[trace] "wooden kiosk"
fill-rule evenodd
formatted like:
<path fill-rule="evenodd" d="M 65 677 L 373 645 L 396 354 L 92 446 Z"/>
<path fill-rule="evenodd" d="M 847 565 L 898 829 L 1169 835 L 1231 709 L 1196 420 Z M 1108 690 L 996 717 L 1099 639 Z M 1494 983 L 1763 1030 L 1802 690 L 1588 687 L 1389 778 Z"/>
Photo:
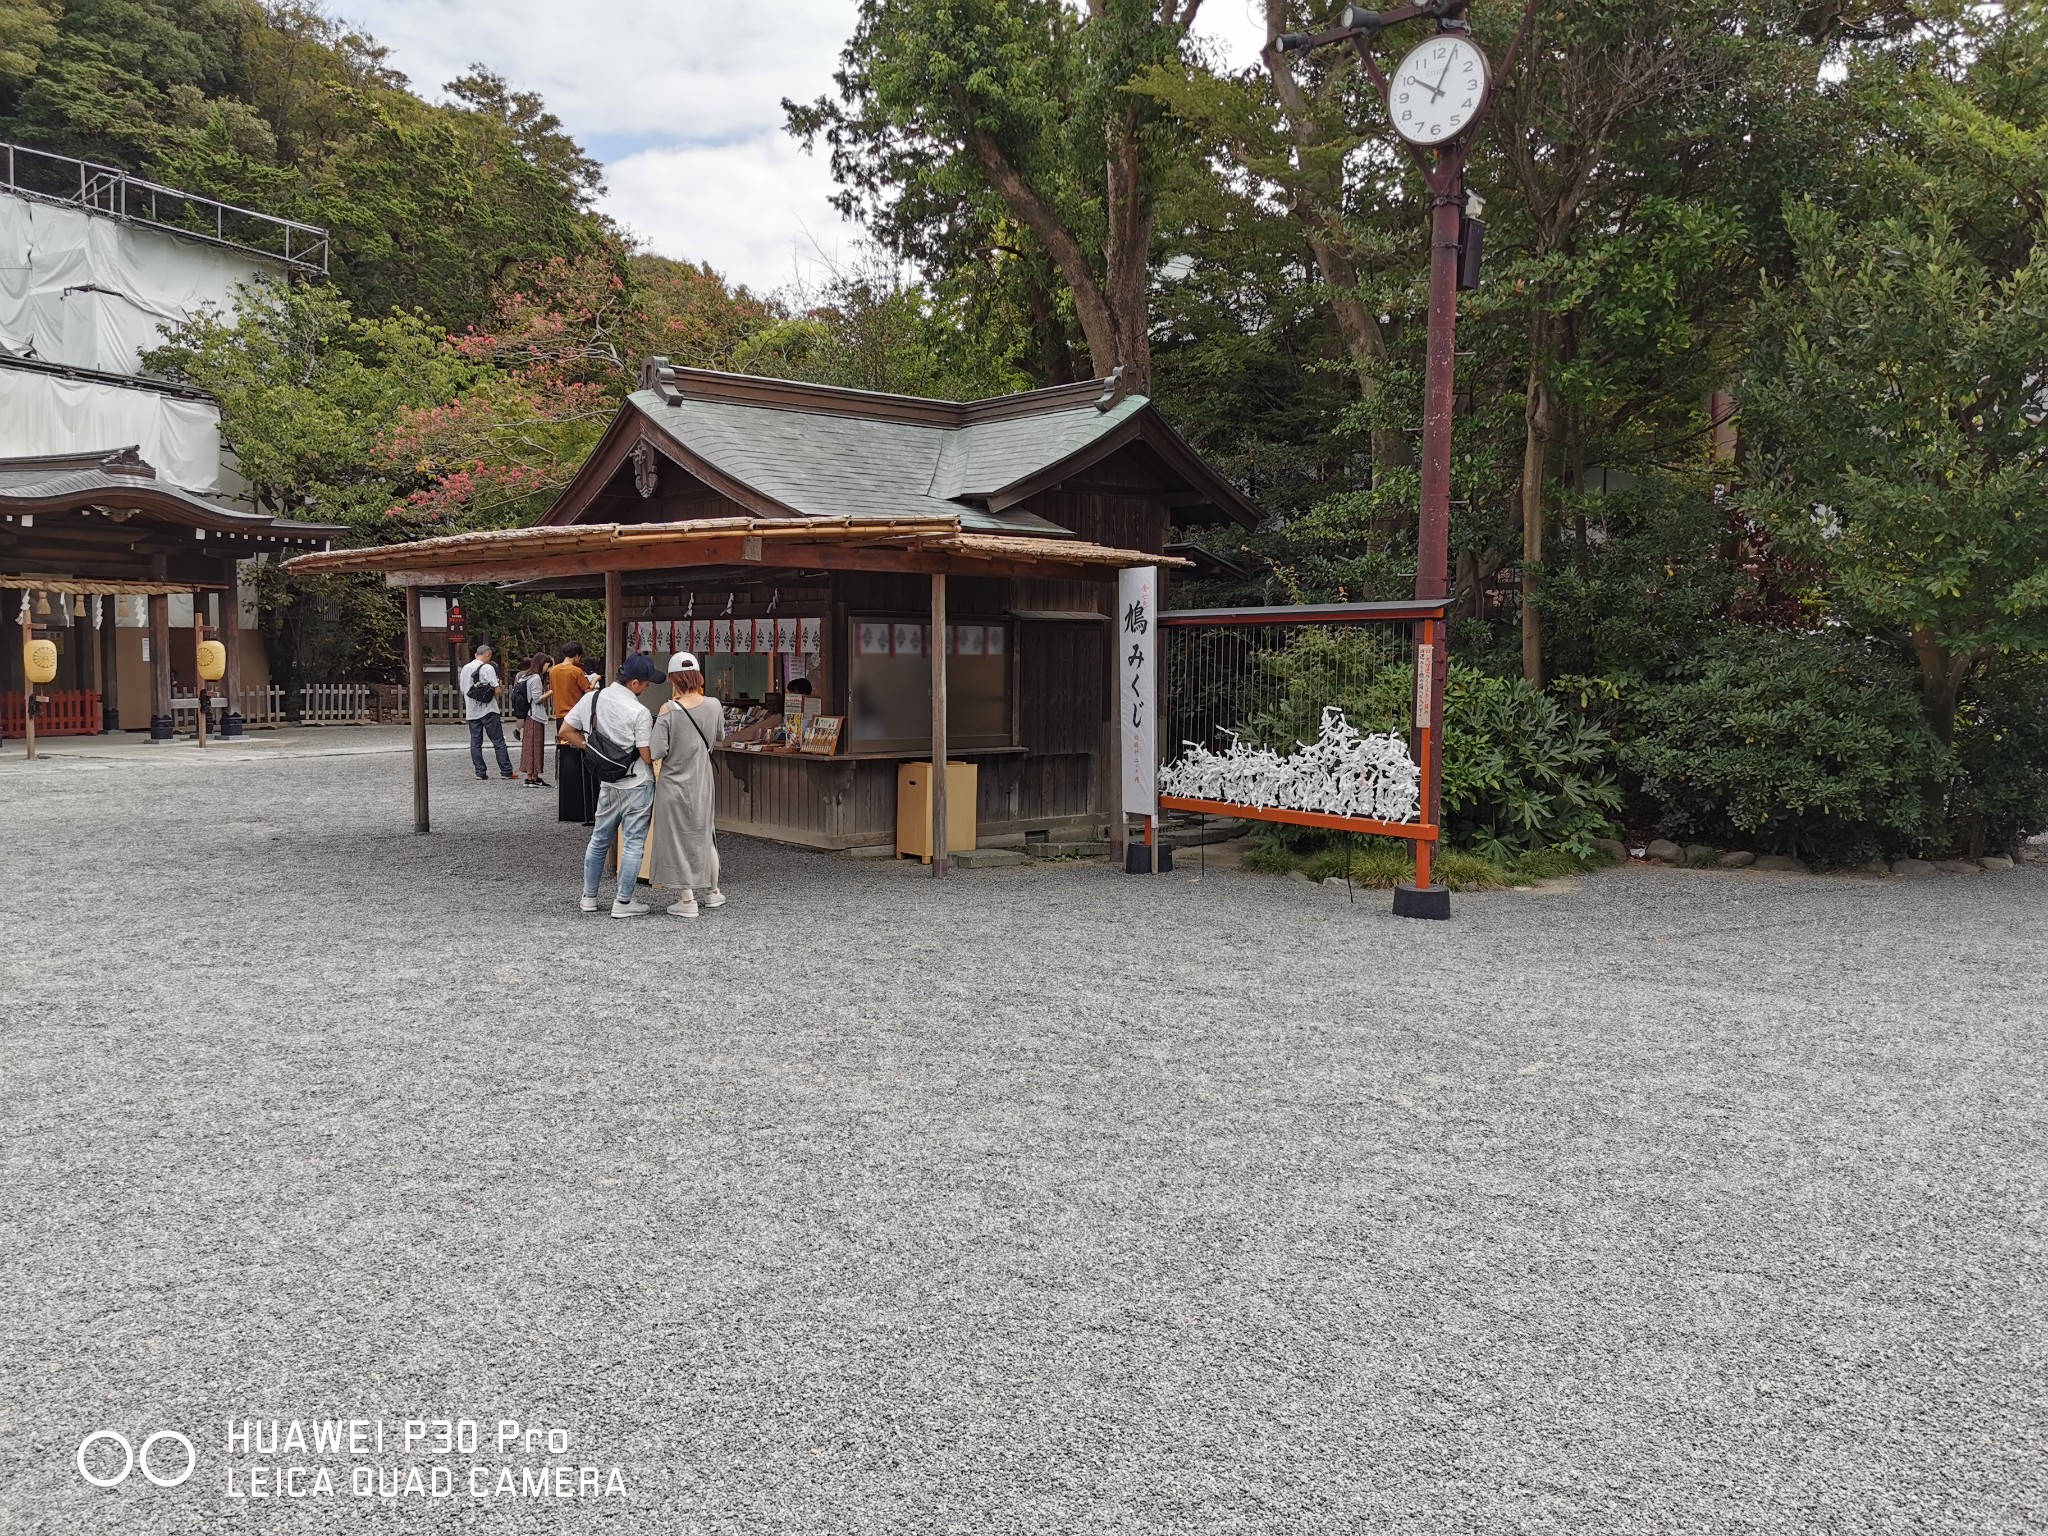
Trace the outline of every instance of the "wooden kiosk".
<path fill-rule="evenodd" d="M 720 745 L 719 828 L 831 850 L 893 842 L 899 767 L 908 761 L 972 761 L 978 769 L 975 820 L 983 837 L 1118 828 L 1113 695 L 1115 577 L 1125 567 L 1187 565 L 1167 550 L 1175 528 L 1226 517 L 1252 524 L 1256 510 L 1174 433 L 1148 401 L 1103 380 L 964 405 L 669 367 L 657 359 L 575 478 L 537 527 L 298 557 L 290 568 L 311 572 L 376 571 L 407 591 L 414 687 L 422 687 L 416 595 L 480 581 L 603 598 L 608 677 L 632 651 L 694 650 L 704 659 L 710 691 L 730 703 L 781 704 L 793 677 L 805 678 L 821 714 L 843 722 L 832 752 Z M 932 778 L 936 824 L 945 824 L 946 775 Z M 427 825 L 422 756 L 416 821 Z"/>

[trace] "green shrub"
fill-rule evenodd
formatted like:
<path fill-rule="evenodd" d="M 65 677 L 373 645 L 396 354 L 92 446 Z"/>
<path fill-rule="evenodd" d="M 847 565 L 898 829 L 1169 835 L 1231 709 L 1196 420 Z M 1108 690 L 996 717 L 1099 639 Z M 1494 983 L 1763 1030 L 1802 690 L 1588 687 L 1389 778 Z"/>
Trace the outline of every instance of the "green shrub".
<path fill-rule="evenodd" d="M 1621 698 L 1619 760 L 1658 809 L 1659 828 L 1674 839 L 1747 843 L 1831 865 L 1941 845 L 1946 839 L 1940 816 L 1943 790 L 1955 760 L 1924 720 L 1912 673 L 1849 637 L 1738 627 L 1714 635 L 1672 681 L 1628 687 Z"/>
<path fill-rule="evenodd" d="M 1959 768 L 1950 789 L 1948 817 L 1952 840 L 1959 850 L 1972 856 L 2009 850 L 2024 839 L 2048 827 L 2048 664 L 2038 662 L 2018 669 L 1993 673 L 1958 709 L 1955 743 Z"/>

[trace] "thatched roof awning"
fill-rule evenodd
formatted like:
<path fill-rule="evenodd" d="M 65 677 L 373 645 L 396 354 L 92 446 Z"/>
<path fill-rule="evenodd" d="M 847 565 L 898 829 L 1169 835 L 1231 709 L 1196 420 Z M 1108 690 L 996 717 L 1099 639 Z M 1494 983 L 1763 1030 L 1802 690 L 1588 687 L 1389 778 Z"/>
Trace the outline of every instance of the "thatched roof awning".
<path fill-rule="evenodd" d="M 185 582 L 165 582 L 138 580 L 77 578 L 68 576 L 18 575 L 0 575 L 0 589 L 84 596 L 131 596 L 182 595 L 198 591 L 225 590 L 225 583 Z"/>
<path fill-rule="evenodd" d="M 550 526 L 454 535 L 408 543 L 301 555 L 284 563 L 299 574 L 378 573 L 391 585 L 427 587 L 541 580 L 603 573 L 725 566 L 791 570 L 866 570 L 1039 578 L 1112 580 L 1120 569 L 1152 565 L 1187 566 L 1186 560 L 1075 540 L 963 531 L 958 518 L 818 518 L 772 519 L 729 517 L 684 522 Z"/>

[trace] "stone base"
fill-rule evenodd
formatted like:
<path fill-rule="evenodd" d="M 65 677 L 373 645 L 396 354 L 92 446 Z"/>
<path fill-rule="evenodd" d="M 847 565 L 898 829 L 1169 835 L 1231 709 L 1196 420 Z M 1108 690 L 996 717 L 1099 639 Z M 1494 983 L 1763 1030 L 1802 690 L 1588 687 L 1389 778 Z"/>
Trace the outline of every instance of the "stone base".
<path fill-rule="evenodd" d="M 1434 886 L 1424 889 L 1409 883 L 1397 884 L 1394 890 L 1393 914 L 1400 917 L 1430 920 L 1447 920 L 1450 916 L 1450 890 L 1444 886 Z"/>
<path fill-rule="evenodd" d="M 1152 848 L 1142 842 L 1132 841 L 1126 845 L 1125 873 L 1130 874 L 1149 874 L 1152 870 L 1151 858 Z M 1158 870 L 1160 874 L 1170 873 L 1174 867 L 1173 848 L 1162 844 L 1158 846 Z"/>
<path fill-rule="evenodd" d="M 222 739 L 242 737 L 245 733 L 245 717 L 238 711 L 230 711 L 224 718 L 221 730 Z"/>
<path fill-rule="evenodd" d="M 152 715 L 149 727 L 149 740 L 153 742 L 168 742 L 174 739 L 175 732 L 172 717 L 165 715 Z"/>

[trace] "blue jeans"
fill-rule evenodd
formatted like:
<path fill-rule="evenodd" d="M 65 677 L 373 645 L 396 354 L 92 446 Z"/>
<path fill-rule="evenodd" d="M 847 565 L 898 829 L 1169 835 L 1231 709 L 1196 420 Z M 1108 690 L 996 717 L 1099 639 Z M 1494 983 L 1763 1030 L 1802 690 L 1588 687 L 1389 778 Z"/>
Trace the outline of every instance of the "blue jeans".
<path fill-rule="evenodd" d="M 632 900 L 651 822 L 655 785 L 651 778 L 643 783 L 620 782 L 603 784 L 598 795 L 594 826 L 586 851 L 584 863 L 583 895 L 594 898 L 598 894 L 615 832 L 624 829 L 615 901 L 624 902 Z"/>
<path fill-rule="evenodd" d="M 500 717 L 496 712 L 468 721 L 472 763 L 478 778 L 489 778 L 482 747 L 483 738 L 488 735 L 494 746 L 500 771 L 503 777 L 513 777 L 513 768 L 504 739 Z"/>

